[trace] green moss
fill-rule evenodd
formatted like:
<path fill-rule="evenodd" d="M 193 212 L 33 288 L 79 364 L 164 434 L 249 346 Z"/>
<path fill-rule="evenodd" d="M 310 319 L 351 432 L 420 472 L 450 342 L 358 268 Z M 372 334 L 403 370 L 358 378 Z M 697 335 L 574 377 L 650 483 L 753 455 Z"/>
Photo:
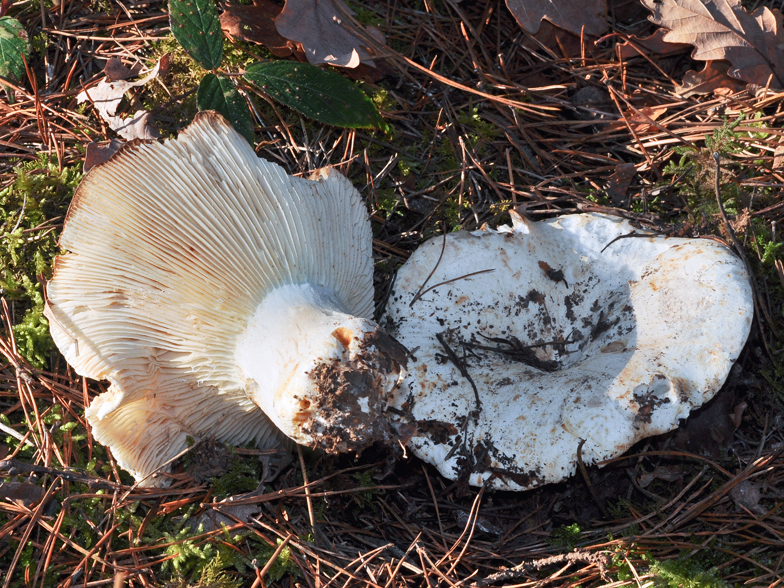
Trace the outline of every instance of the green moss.
<path fill-rule="evenodd" d="M 75 189 L 83 175 L 79 166 L 67 166 L 62 169 L 44 153 L 37 160 L 25 162 L 17 167 L 15 182 L 0 192 L 0 288 L 4 296 L 12 302 L 15 325 L 13 329 L 19 351 L 33 366 L 41 368 L 49 364 L 49 353 L 53 346 L 48 330 L 48 324 L 43 315 L 44 300 L 39 276 L 48 279 L 51 274 L 51 262 L 58 252 L 57 233 L 53 227 L 65 214 Z"/>
<path fill-rule="evenodd" d="M 352 500 L 357 507 L 362 511 L 369 509 L 375 510 L 377 502 L 376 497 L 379 491 L 372 489 L 376 485 L 373 479 L 374 470 L 369 469 L 362 472 L 358 472 L 353 475 L 354 480 L 362 487 L 368 489 L 351 495 Z"/>
<path fill-rule="evenodd" d="M 224 39 L 223 48 L 223 58 L 222 67 L 230 69 L 232 71 L 243 70 L 250 65 L 258 61 L 258 57 L 270 58 L 274 58 L 273 54 L 263 46 L 250 43 L 239 40 L 231 41 Z"/>
<path fill-rule="evenodd" d="M 201 527 L 193 531 L 190 526 L 190 517 L 186 516 L 175 531 L 162 531 L 160 536 L 170 543 L 165 550 L 164 554 L 172 557 L 162 565 L 163 572 L 170 571 L 170 580 L 166 588 L 206 587 L 215 588 L 234 588 L 248 584 L 239 575 L 246 574 L 255 566 L 259 568 L 264 567 L 274 554 L 277 546 L 271 546 L 252 533 L 243 532 L 232 535 L 225 526 L 220 541 L 211 540 L 198 543 L 194 537 L 202 532 Z M 301 577 L 301 573 L 291 557 L 291 552 L 288 546 L 283 548 L 270 568 L 265 578 L 268 583 L 275 583 L 285 576 Z M 282 543 L 279 538 L 278 546 Z"/>
<path fill-rule="evenodd" d="M 394 109 L 396 105 L 395 101 L 387 90 L 379 86 L 371 86 L 367 84 L 359 82 L 358 85 L 370 98 L 379 110 L 388 111 Z"/>
<path fill-rule="evenodd" d="M 574 523 L 574 524 L 563 526 L 552 530 L 547 540 L 548 544 L 559 547 L 565 547 L 570 551 L 574 549 L 577 543 L 581 539 L 582 531 L 578 524 Z"/>
<path fill-rule="evenodd" d="M 399 208 L 400 202 L 394 188 L 381 188 L 374 191 L 375 198 L 376 212 L 383 212 L 382 216 L 386 219 L 393 215 L 402 216 L 402 212 Z"/>
<path fill-rule="evenodd" d="M 145 109 L 152 111 L 174 100 L 170 108 L 166 109 L 165 114 L 174 118 L 173 127 L 178 128 L 186 126 L 193 118 L 198 111 L 196 100 L 196 89 L 205 72 L 186 52 L 171 34 L 164 39 L 152 43 L 149 53 L 149 57 L 157 61 L 167 53 L 169 57 L 169 66 L 166 76 L 163 81 L 170 94 L 164 88 L 160 83 L 153 82 L 146 85 L 142 98 L 142 103 Z"/>
<path fill-rule="evenodd" d="M 240 588 L 244 583 L 241 578 L 236 578 L 231 576 L 226 573 L 226 568 L 230 567 L 230 562 L 224 560 L 226 559 L 220 552 L 202 568 L 197 585 L 201 587 L 220 588 Z"/>
<path fill-rule="evenodd" d="M 466 111 L 459 113 L 457 119 L 462 127 L 462 134 L 469 140 L 470 146 L 479 158 L 484 158 L 488 153 L 492 141 L 502 136 L 501 130 L 493 123 L 484 120 L 478 107 L 473 107 L 469 105 Z M 491 169 L 488 173 L 492 178 L 492 173 L 496 170 Z"/>
<path fill-rule="evenodd" d="M 710 550 L 688 558 L 681 558 L 657 562 L 651 565 L 650 570 L 655 577 L 655 586 L 663 588 L 729 588 L 729 584 L 722 579 L 722 573 L 715 567 L 709 554 L 714 552 Z"/>
<path fill-rule="evenodd" d="M 30 40 L 31 52 L 40 55 L 44 55 L 48 50 L 52 43 L 48 34 L 41 32 L 34 36 Z"/>
<path fill-rule="evenodd" d="M 346 5 L 354 12 L 354 16 L 358 22 L 364 25 L 372 25 L 370 26 L 380 27 L 385 24 L 384 19 L 378 14 L 358 2 L 350 0 L 347 0 Z"/>
<path fill-rule="evenodd" d="M 266 579 L 268 584 L 277 583 L 286 575 L 290 575 L 294 578 L 302 578 L 301 571 L 292 558 L 290 548 L 287 546 L 283 548 L 268 572 Z M 262 562 L 261 565 L 265 565 L 271 558 L 274 553 L 275 548 L 265 544 L 258 552 L 257 561 Z M 280 538 L 277 541 L 278 546 L 283 542 Z"/>
<path fill-rule="evenodd" d="M 463 229 L 462 225 L 464 218 L 464 212 L 471 212 L 471 207 L 467 198 L 464 198 L 461 207 L 458 196 L 450 197 L 441 207 L 441 211 L 449 233 Z M 436 233 L 424 235 L 428 238 L 435 236 Z"/>
<path fill-rule="evenodd" d="M 421 162 L 411 160 L 405 157 L 401 156 L 398 160 L 398 167 L 402 175 L 406 177 L 413 173 L 416 174 L 421 172 L 422 166 Z"/>
<path fill-rule="evenodd" d="M 260 466 L 258 459 L 251 457 L 234 456 L 231 460 L 227 473 L 211 480 L 213 484 L 215 496 L 220 500 L 227 497 L 254 491 L 258 486 L 261 475 Z"/>
<path fill-rule="evenodd" d="M 678 146 L 674 148 L 674 152 L 681 157 L 676 161 L 669 161 L 662 173 L 678 180 L 676 188 L 681 198 L 687 202 L 692 215 L 703 214 L 710 217 L 719 211 L 715 196 L 716 165 L 712 154 L 720 153 L 722 168 L 720 191 L 725 210 L 729 214 L 736 214 L 741 208 L 740 199 L 743 191 L 735 180 L 732 170 L 737 165 L 727 156 L 742 152 L 745 147 L 740 135 L 735 129 L 744 121 L 744 115 L 740 115 L 734 122 L 727 121 L 710 135 L 706 136 L 704 147 Z M 656 211 L 655 202 L 649 206 Z"/>

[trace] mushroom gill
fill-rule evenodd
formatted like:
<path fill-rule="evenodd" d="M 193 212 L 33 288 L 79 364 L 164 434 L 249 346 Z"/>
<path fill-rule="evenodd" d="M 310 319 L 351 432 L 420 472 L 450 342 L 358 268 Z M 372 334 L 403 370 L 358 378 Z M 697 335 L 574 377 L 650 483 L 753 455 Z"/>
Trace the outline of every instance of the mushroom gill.
<path fill-rule="evenodd" d="M 332 169 L 317 170 L 312 180 L 288 176 L 279 166 L 259 159 L 250 146 L 219 114 L 204 111 L 176 139 L 160 143 L 130 143 L 107 162 L 92 168 L 75 193 L 60 242 L 67 253 L 56 258 L 54 275 L 47 288 L 51 335 L 64 356 L 80 375 L 110 381 L 109 391 L 94 398 L 86 413 L 96 439 L 111 448 L 119 464 L 144 485 L 166 484 L 165 478 L 152 476 L 186 447 L 186 437 L 211 437 L 236 444 L 253 442 L 264 448 L 295 441 L 336 450 L 359 448 L 388 434 L 383 413 L 388 396 L 404 372 L 405 351 L 373 323 L 372 238 L 368 213 L 359 195 L 348 180 Z"/>

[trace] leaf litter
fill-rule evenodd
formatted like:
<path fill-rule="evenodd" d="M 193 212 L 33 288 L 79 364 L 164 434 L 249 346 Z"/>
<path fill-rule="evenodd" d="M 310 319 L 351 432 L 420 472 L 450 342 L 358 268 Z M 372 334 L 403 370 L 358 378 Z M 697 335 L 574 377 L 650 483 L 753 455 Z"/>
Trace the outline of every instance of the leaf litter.
<path fill-rule="evenodd" d="M 292 55 L 301 56 L 301 61 L 305 61 L 305 54 L 301 45 L 282 36 L 276 28 L 275 20 L 283 8 L 269 0 L 253 0 L 253 5 L 226 4 L 220 18 L 222 29 L 231 38 L 264 45 L 277 57 L 287 57 Z"/>
<path fill-rule="evenodd" d="M 522 28 L 528 32 L 534 34 L 538 32 L 544 18 L 558 27 L 579 35 L 583 32 L 590 35 L 599 36 L 607 30 L 607 7 L 606 0 L 588 0 L 584 2 L 573 2 L 562 0 L 506 0 L 507 6 Z"/>
<path fill-rule="evenodd" d="M 719 235 L 715 214 L 696 179 L 711 169 L 695 169 L 712 136 L 724 153 L 728 214 L 748 220 L 735 224 L 755 269 L 772 322 L 758 316 L 753 338 L 712 414 L 686 423 L 687 440 L 671 435 L 646 441 L 627 455 L 568 482 L 517 495 L 472 490 L 441 479 L 432 468 L 378 446 L 358 457 L 329 458 L 307 451 L 232 518 L 227 534 L 218 524 L 224 485 L 234 496 L 254 491 L 262 474 L 256 449 L 232 448 L 246 468 L 197 482 L 185 457 L 169 488 L 153 492 L 134 488 L 106 451 L 94 442 L 83 418 L 83 405 L 103 387 L 74 375 L 54 353 L 44 367 L 33 367 L 25 357 L 30 333 L 15 328 L 33 302 L 6 294 L 0 350 L 0 420 L 20 435 L 0 438 L 1 482 L 21 485 L 26 502 L 0 501 L 0 562 L 10 583 L 104 585 L 123 575 L 128 586 L 162 586 L 176 574 L 162 560 L 176 561 L 186 582 L 198 580 L 206 563 L 233 561 L 224 570 L 239 582 L 272 585 L 272 567 L 281 585 L 422 586 L 545 582 L 549 586 L 604 586 L 595 555 L 615 586 L 634 586 L 663 581 L 656 564 L 691 565 L 729 584 L 770 585 L 782 576 L 781 488 L 784 484 L 784 420 L 781 416 L 781 279 L 782 174 L 773 161 L 782 139 L 782 94 L 766 82 L 752 86 L 721 71 L 715 77 L 733 81 L 734 87 L 703 86 L 701 95 L 677 93 L 686 73 L 729 61 L 692 61 L 687 54 L 618 57 L 614 49 L 628 38 L 646 38 L 660 28 L 640 17 L 606 29 L 619 35 L 598 44 L 562 27 L 545 42 L 525 31 L 502 3 L 417 3 L 403 0 L 362 5 L 356 17 L 380 27 L 386 37 L 390 74 L 370 88 L 394 134 L 330 127 L 251 96 L 258 153 L 301 175 L 324 164 L 335 164 L 363 191 L 374 220 L 377 292 L 383 293 L 394 269 L 425 239 L 458 228 L 473 230 L 504 221 L 506 209 L 517 205 L 535 220 L 588 209 L 623 216 L 642 227 L 676 235 Z M 77 109 L 75 95 L 106 77 L 99 64 L 119 56 L 127 64 L 149 60 L 151 47 L 167 36 L 165 7 L 156 3 L 121 6 L 66 3 L 58 8 L 15 8 L 31 39 L 45 31 L 52 48 L 30 54 L 37 91 L 26 77 L 16 85 L 17 104 L 2 103 L 0 166 L 5 234 L 36 204 L 28 195 L 63 189 L 58 173 L 82 166 L 84 146 L 116 136 L 96 109 Z M 194 87 L 174 87 L 171 70 L 164 80 L 173 91 L 150 108 L 163 135 L 171 135 L 189 121 L 177 111 Z M 37 254 L 36 244 L 60 229 L 65 210 L 54 208 L 43 221 L 17 227 L 25 256 Z M 608 189 L 609 178 L 630 163 L 636 167 L 623 196 L 617 207 Z M 113 116 L 133 118 L 138 102 L 119 102 Z M 129 89 L 142 101 L 155 93 L 156 83 Z M 214 527 L 193 530 L 189 524 L 202 518 Z M 577 95 L 585 87 L 599 100 L 592 102 Z M 696 154 L 678 168 L 684 152 Z"/>
<path fill-rule="evenodd" d="M 740 0 L 723 0 L 704 2 L 700 0 L 641 0 L 653 13 L 650 20 L 669 31 L 662 39 L 669 43 L 685 43 L 695 46 L 691 58 L 702 61 L 727 60 L 731 65 L 727 72 L 730 77 L 764 86 L 772 77 L 773 87 L 784 88 L 784 48 L 781 43 L 782 14 L 779 9 L 771 9 L 766 6 L 760 7 L 750 14 L 742 6 Z"/>
<path fill-rule="evenodd" d="M 368 50 L 368 43 L 359 34 L 353 23 L 345 18 L 354 14 L 342 0 L 286 0 L 284 8 L 275 19 L 275 26 L 280 35 L 301 45 L 309 63 L 316 65 L 324 64 L 356 69 L 361 63 L 375 68 L 374 60 Z M 380 35 L 379 42 L 384 43 L 383 33 L 371 33 Z"/>
<path fill-rule="evenodd" d="M 134 81 L 127 81 L 127 78 L 137 75 L 116 60 L 108 60 L 104 71 L 106 75 L 96 86 L 82 90 L 77 96 L 77 103 L 91 103 L 104 121 L 121 137 L 127 140 L 139 139 L 144 140 L 150 140 L 160 137 L 159 133 L 150 119 L 150 113 L 143 110 L 139 110 L 129 117 L 117 116 L 116 112 L 126 92 L 135 87 L 143 86 L 158 76 L 161 67 L 166 68 L 168 57 L 164 56 L 158 61 L 154 67 L 141 78 Z"/>

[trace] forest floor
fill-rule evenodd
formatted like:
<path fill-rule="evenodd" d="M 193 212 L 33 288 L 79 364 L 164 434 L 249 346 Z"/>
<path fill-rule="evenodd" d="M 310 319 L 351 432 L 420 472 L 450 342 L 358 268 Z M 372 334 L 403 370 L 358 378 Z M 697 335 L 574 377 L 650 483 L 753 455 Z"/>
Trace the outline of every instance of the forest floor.
<path fill-rule="evenodd" d="M 27 74 L 0 103 L 0 258 L 3 296 L 0 383 L 0 571 L 0 586 L 284 586 L 331 587 L 562 586 L 774 586 L 784 582 L 784 268 L 777 226 L 784 216 L 783 92 L 772 83 L 751 84 L 724 76 L 704 93 L 683 90 L 686 72 L 702 68 L 685 45 L 661 56 L 632 45 L 658 29 L 638 1 L 612 2 L 605 37 L 571 34 L 545 22 L 536 36 L 522 29 L 503 2 L 389 0 L 351 4 L 359 21 L 383 32 L 388 50 L 355 82 L 377 105 L 390 130 L 343 129 L 318 123 L 251 91 L 244 94 L 253 106 L 256 153 L 299 175 L 326 164 L 338 167 L 363 194 L 372 216 L 379 310 L 392 274 L 422 242 L 443 232 L 506 224 L 513 206 L 535 221 L 578 212 L 604 212 L 664 234 L 732 240 L 716 204 L 714 151 L 722 155 L 721 198 L 757 285 L 756 315 L 748 343 L 721 392 L 675 431 L 640 442 L 625 455 L 563 482 L 517 493 L 493 492 L 446 480 L 429 464 L 377 445 L 358 456 L 330 456 L 304 449 L 243 509 L 219 501 L 257 487 L 263 451 L 201 443 L 177 465 L 171 487 L 141 490 L 93 438 L 84 417 L 84 406 L 108 385 L 76 376 L 53 346 L 43 314 L 43 294 L 68 204 L 82 176 L 87 144 L 118 137 L 89 102 L 78 103 L 79 92 L 100 80 L 111 57 L 149 70 L 166 54 L 166 67 L 149 83 L 128 89 L 118 112 L 149 111 L 162 137 L 174 136 L 195 116 L 199 72 L 169 32 L 168 4 L 159 0 L 19 1 L 7 13 L 22 22 L 31 44 Z M 224 65 L 233 72 L 273 55 L 260 44 L 224 40 Z M 206 473 L 195 465 L 209 461 L 215 467 Z"/>

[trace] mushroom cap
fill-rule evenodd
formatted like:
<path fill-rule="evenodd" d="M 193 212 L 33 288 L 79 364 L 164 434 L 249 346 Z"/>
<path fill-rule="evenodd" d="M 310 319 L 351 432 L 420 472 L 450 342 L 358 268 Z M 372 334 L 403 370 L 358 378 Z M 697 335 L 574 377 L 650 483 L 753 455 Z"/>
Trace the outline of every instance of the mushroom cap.
<path fill-rule="evenodd" d="M 512 212 L 514 228 L 455 233 L 423 243 L 399 271 L 382 326 L 412 352 L 408 375 L 392 403 L 418 431 L 409 444 L 415 454 L 437 467 L 444 476 L 498 489 L 521 490 L 565 479 L 575 472 L 579 442 L 583 461 L 589 465 L 621 454 L 640 439 L 671 430 L 720 389 L 748 336 L 753 315 L 752 290 L 743 263 L 724 245 L 712 240 L 669 238 L 640 231 L 624 220 L 595 214 L 570 215 L 534 224 Z M 476 385 L 475 390 L 456 364 L 460 364 Z M 411 302 L 426 281 L 425 294 Z"/>
<path fill-rule="evenodd" d="M 107 391 L 95 398 L 85 412 L 98 441 L 110 447 L 119 464 L 148 486 L 166 483 L 145 478 L 185 448 L 187 436 L 208 436 L 237 445 L 251 441 L 264 448 L 289 443 L 245 392 L 235 360 L 236 345 L 254 312 L 268 291 L 284 285 L 310 283 L 334 292 L 348 312 L 360 317 L 373 316 L 372 237 L 367 211 L 352 183 L 331 168 L 317 171 L 315 181 L 288 176 L 280 166 L 259 159 L 249 144 L 217 112 L 201 112 L 177 139 L 159 143 L 131 142 L 109 161 L 93 168 L 79 185 L 68 213 L 59 245 L 69 252 L 58 257 L 47 289 L 50 330 L 59 349 L 78 374 L 112 383 Z"/>

